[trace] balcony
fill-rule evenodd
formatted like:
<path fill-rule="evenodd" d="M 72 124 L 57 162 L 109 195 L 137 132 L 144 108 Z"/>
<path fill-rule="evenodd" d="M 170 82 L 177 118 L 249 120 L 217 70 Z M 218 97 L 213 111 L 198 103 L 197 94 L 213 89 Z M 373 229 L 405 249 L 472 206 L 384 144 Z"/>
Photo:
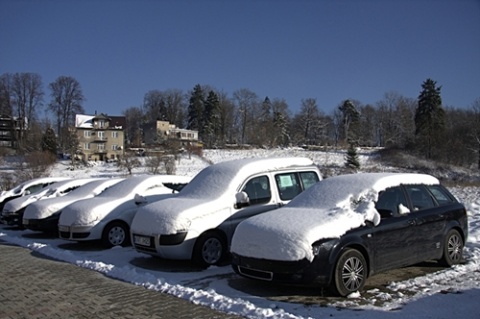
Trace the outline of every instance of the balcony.
<path fill-rule="evenodd" d="M 108 139 L 107 137 L 91 136 L 94 138 L 93 142 L 96 143 L 105 143 L 109 140 Z"/>

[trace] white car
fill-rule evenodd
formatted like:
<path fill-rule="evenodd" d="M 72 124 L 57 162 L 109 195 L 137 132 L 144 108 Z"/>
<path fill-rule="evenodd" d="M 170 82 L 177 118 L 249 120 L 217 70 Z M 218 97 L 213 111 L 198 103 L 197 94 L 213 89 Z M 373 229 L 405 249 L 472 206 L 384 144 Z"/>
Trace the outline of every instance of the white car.
<path fill-rule="evenodd" d="M 172 175 L 143 175 L 128 178 L 114 185 L 96 197 L 78 201 L 64 208 L 61 213 L 58 226 L 60 238 L 75 241 L 81 241 L 102 240 L 104 246 L 108 247 L 120 245 L 125 246 L 130 244 L 129 230 L 131 222 L 139 206 L 171 196 L 190 181 L 191 177 Z"/>
<path fill-rule="evenodd" d="M 71 191 L 93 180 L 94 179 L 69 179 L 53 183 L 45 187 L 34 193 L 17 198 L 7 202 L 2 211 L 2 218 L 6 224 L 13 225 L 23 228 L 22 219 L 23 221 L 23 215 L 26 208 L 31 203 L 49 198 L 60 197 L 66 195 Z"/>
<path fill-rule="evenodd" d="M 276 158 L 246 159 L 227 161 L 210 166 L 204 169 L 180 192 L 178 196 L 147 205 L 139 209 L 132 223 L 131 230 L 134 247 L 138 251 L 168 259 L 191 260 L 203 267 L 221 263 L 227 255 L 229 243 L 237 224 L 244 219 L 279 207 L 287 203 L 294 197 L 317 182 L 321 179 L 319 169 L 310 159 L 293 157 L 291 158 Z"/>
<path fill-rule="evenodd" d="M 65 207 L 79 200 L 90 198 L 98 195 L 108 188 L 123 180 L 120 178 L 112 178 L 110 179 L 101 179 L 92 181 L 76 189 L 62 197 L 50 198 L 32 203 L 26 207 L 23 217 L 23 226 L 28 229 L 58 234 L 58 223 L 61 210 Z"/>
<path fill-rule="evenodd" d="M 69 178 L 63 177 L 46 177 L 42 178 L 37 178 L 26 181 L 18 185 L 12 189 L 5 191 L 0 192 L 0 213 L 3 209 L 5 203 L 11 200 L 22 196 L 27 195 L 34 193 L 47 186 L 53 183 L 59 181 L 66 180 Z"/>

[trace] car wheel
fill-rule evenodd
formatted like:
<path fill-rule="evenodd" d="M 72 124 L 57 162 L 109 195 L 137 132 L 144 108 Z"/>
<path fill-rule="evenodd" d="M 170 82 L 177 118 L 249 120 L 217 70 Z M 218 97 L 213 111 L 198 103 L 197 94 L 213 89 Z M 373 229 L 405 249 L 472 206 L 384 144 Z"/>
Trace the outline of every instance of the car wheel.
<path fill-rule="evenodd" d="M 130 244 L 129 231 L 129 227 L 125 223 L 119 222 L 112 222 L 106 226 L 103 232 L 102 239 L 103 245 L 108 248 L 115 246 L 127 246 Z"/>
<path fill-rule="evenodd" d="M 224 258 L 226 253 L 226 242 L 221 234 L 214 232 L 207 232 L 199 237 L 195 245 L 193 253 L 193 262 L 202 267 L 206 267 L 219 264 Z"/>
<path fill-rule="evenodd" d="M 367 265 L 364 256 L 358 251 L 354 249 L 347 249 L 339 257 L 334 270 L 333 287 L 334 292 L 343 297 L 357 291 L 361 291 L 364 287 L 367 276 Z"/>
<path fill-rule="evenodd" d="M 463 238 L 457 230 L 453 229 L 448 232 L 444 242 L 444 249 L 442 258 L 440 261 L 441 264 L 448 267 L 452 266 L 452 265 L 460 263 L 463 257 L 463 249 L 464 245 Z"/>

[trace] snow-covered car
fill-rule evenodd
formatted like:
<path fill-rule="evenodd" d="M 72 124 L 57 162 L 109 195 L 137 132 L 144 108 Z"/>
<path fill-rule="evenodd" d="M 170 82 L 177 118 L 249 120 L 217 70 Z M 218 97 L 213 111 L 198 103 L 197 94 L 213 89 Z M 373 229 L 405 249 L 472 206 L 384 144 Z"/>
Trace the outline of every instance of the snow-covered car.
<path fill-rule="evenodd" d="M 38 231 L 49 232 L 58 234 L 58 223 L 61 210 L 65 207 L 79 200 L 90 198 L 98 195 L 106 189 L 114 185 L 122 180 L 121 178 L 112 178 L 108 179 L 100 179 L 89 182 L 74 190 L 62 197 L 50 198 L 32 203 L 26 208 L 23 217 L 23 226 L 28 229 Z"/>
<path fill-rule="evenodd" d="M 381 173 L 365 173 L 333 177 L 325 179 L 298 196 L 287 205 L 273 213 L 268 213 L 253 217 L 239 224 L 231 242 L 232 266 L 235 272 L 245 277 L 266 281 L 291 284 L 319 285 L 331 288 L 334 293 L 344 296 L 363 289 L 367 277 L 380 272 L 418 263 L 427 260 L 438 260 L 446 266 L 462 262 L 464 245 L 468 234 L 466 209 L 435 177 L 423 174 Z"/>
<path fill-rule="evenodd" d="M 37 178 L 26 181 L 18 185 L 12 189 L 5 191 L 0 192 L 0 213 L 3 209 L 5 203 L 16 198 L 34 193 L 47 186 L 53 183 L 59 181 L 66 180 L 69 178 L 63 177 L 46 177 L 42 178 Z"/>
<path fill-rule="evenodd" d="M 147 205 L 139 209 L 132 223 L 131 229 L 133 244 L 137 251 L 169 259 L 190 260 L 203 267 L 221 263 L 228 254 L 228 247 L 236 225 L 245 218 L 277 208 L 287 203 L 294 197 L 320 180 L 321 176 L 318 168 L 310 159 L 295 157 L 289 158 L 276 158 L 246 159 L 227 161 L 211 165 L 204 169 L 175 197 Z"/>
<path fill-rule="evenodd" d="M 77 188 L 93 180 L 90 177 L 85 179 L 68 179 L 50 184 L 47 186 L 34 193 L 14 199 L 6 203 L 2 211 L 2 223 L 9 225 L 15 225 L 23 229 L 23 215 L 26 208 L 32 203 L 40 200 L 44 200 L 50 198 L 60 197 L 65 195 Z"/>
<path fill-rule="evenodd" d="M 60 215 L 58 227 L 60 238 L 75 241 L 84 241 L 101 240 L 105 247 L 120 246 L 126 246 L 130 244 L 130 237 L 129 232 L 131 222 L 138 208 L 145 204 L 160 200 L 171 196 L 175 196 L 177 191 L 184 187 L 191 179 L 190 177 L 173 175 L 142 175 L 128 178 L 116 184 L 95 197 L 78 201 L 65 207 Z"/>

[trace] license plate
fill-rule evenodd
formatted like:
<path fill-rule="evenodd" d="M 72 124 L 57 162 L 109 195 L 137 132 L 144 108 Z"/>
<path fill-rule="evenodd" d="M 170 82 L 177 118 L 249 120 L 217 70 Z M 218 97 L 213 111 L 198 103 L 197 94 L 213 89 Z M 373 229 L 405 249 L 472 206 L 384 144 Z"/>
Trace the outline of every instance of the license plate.
<path fill-rule="evenodd" d="M 139 236 L 134 236 L 134 243 L 139 245 L 146 246 L 150 246 L 150 239 L 149 237 Z"/>

